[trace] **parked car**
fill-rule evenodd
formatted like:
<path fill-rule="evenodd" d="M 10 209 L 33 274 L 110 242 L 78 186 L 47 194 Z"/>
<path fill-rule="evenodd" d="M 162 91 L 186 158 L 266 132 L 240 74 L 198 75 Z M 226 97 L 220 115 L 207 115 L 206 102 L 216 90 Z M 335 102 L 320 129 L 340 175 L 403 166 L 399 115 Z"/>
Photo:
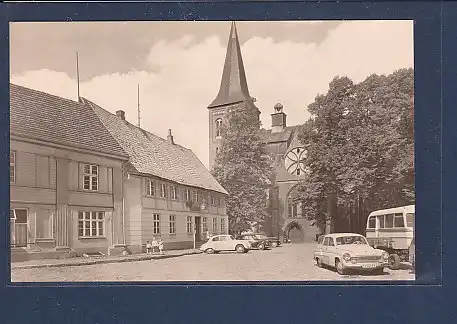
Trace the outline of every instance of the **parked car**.
<path fill-rule="evenodd" d="M 235 251 L 239 253 L 247 253 L 251 249 L 251 245 L 249 241 L 239 240 L 235 239 L 232 235 L 216 235 L 208 239 L 208 241 L 203 244 L 200 248 L 200 250 L 205 252 L 209 254 L 215 253 L 219 253 L 221 251 Z"/>
<path fill-rule="evenodd" d="M 280 246 L 281 244 L 281 240 L 279 238 L 275 237 L 267 237 L 267 238 L 270 242 L 271 243 L 271 247 L 275 248 L 276 247 Z"/>
<path fill-rule="evenodd" d="M 271 248 L 271 244 L 267 237 L 266 236 L 262 234 L 252 233 L 246 233 L 238 236 L 237 239 L 245 241 L 249 241 L 252 249 L 257 249 L 262 250 L 269 249 Z"/>
<path fill-rule="evenodd" d="M 415 238 L 413 238 L 409 247 L 409 261 L 412 265 L 413 269 L 415 269 Z"/>
<path fill-rule="evenodd" d="M 318 267 L 326 266 L 335 267 L 338 273 L 342 275 L 347 273 L 351 269 L 355 270 L 370 271 L 376 273 L 383 273 L 384 268 L 388 266 L 389 254 L 382 250 L 371 247 L 364 236 L 352 233 L 335 233 L 331 234 L 323 235 L 318 238 L 317 245 L 314 254 L 314 260 Z"/>

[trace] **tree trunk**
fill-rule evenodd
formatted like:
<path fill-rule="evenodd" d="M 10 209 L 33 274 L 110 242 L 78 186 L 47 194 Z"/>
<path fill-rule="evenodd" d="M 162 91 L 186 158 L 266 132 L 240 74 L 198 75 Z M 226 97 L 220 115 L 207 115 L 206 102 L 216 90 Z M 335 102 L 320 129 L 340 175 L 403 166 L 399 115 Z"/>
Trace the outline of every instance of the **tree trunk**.
<path fill-rule="evenodd" d="M 325 233 L 328 234 L 333 232 L 334 230 L 334 223 L 337 216 L 337 197 L 336 193 L 329 193 L 327 199 L 327 213 L 326 218 Z"/>

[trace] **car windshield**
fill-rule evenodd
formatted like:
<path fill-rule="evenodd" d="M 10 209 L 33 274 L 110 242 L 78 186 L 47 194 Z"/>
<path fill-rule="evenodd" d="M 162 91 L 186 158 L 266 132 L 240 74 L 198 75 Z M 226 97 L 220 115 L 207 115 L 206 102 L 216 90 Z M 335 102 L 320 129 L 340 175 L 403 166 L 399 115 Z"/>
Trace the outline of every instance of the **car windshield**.
<path fill-rule="evenodd" d="M 265 235 L 261 234 L 257 234 L 253 236 L 257 239 L 266 239 L 267 237 Z"/>
<path fill-rule="evenodd" d="M 367 243 L 364 237 L 360 236 L 342 236 L 336 238 L 336 245 L 358 244 L 367 244 Z"/>

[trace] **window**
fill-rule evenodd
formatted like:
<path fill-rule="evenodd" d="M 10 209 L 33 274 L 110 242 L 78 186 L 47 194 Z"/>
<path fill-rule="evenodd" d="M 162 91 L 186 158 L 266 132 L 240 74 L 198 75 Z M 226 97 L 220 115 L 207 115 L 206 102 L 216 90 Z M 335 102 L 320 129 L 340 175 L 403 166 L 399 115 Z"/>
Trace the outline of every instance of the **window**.
<path fill-rule="evenodd" d="M 329 240 L 329 246 L 334 246 L 334 242 L 333 238 L 330 237 Z"/>
<path fill-rule="evenodd" d="M 215 199 L 213 195 L 211 195 L 211 205 L 214 206 L 216 205 Z"/>
<path fill-rule="evenodd" d="M 373 216 L 369 218 L 368 228 L 372 228 L 372 229 L 376 228 L 376 217 L 373 217 Z"/>
<path fill-rule="evenodd" d="M 216 138 L 222 137 L 221 136 L 222 120 L 223 119 L 219 118 L 215 121 L 216 133 L 215 131 L 216 135 Z"/>
<path fill-rule="evenodd" d="M 53 225 L 54 211 L 52 210 L 40 209 L 36 211 L 36 238 L 39 239 L 53 239 L 54 235 L 53 234 Z"/>
<path fill-rule="evenodd" d="M 203 232 L 207 232 L 208 230 L 207 221 L 207 217 L 202 217 L 202 228 Z"/>
<path fill-rule="evenodd" d="M 170 215 L 169 218 L 169 233 L 172 234 L 176 234 L 176 216 L 174 215 Z"/>
<path fill-rule="evenodd" d="M 317 244 L 322 244 L 324 239 L 324 236 L 320 236 L 318 239 Z"/>
<path fill-rule="evenodd" d="M 225 232 L 225 219 L 223 218 L 221 218 L 220 229 L 221 227 L 221 234 L 224 234 Z"/>
<path fill-rule="evenodd" d="M 15 165 L 16 159 L 16 154 L 14 151 L 10 151 L 10 183 L 15 183 L 15 177 L 16 171 Z"/>
<path fill-rule="evenodd" d="M 213 237 L 211 241 L 214 241 L 212 242 L 216 241 L 220 241 L 220 238 L 222 237 L 217 236 L 215 237 Z"/>
<path fill-rule="evenodd" d="M 172 200 L 176 200 L 177 199 L 177 195 L 176 186 L 172 185 L 171 188 L 171 198 Z"/>
<path fill-rule="evenodd" d="M 187 216 L 187 234 L 193 234 L 192 223 L 192 216 Z"/>
<path fill-rule="evenodd" d="M 184 194 L 184 199 L 185 201 L 189 201 L 190 199 L 190 191 L 189 189 L 185 189 Z"/>
<path fill-rule="evenodd" d="M 167 198 L 167 185 L 163 183 L 161 183 L 161 187 L 159 188 L 161 188 L 160 197 L 165 198 Z"/>
<path fill-rule="evenodd" d="M 217 218 L 214 217 L 213 220 L 213 233 L 217 233 L 218 229 L 217 222 Z"/>
<path fill-rule="evenodd" d="M 105 217 L 104 212 L 78 212 L 78 237 L 104 237 L 104 223 Z"/>
<path fill-rule="evenodd" d="M 385 216 L 385 228 L 393 228 L 394 222 L 394 214 L 389 214 Z"/>
<path fill-rule="evenodd" d="M 153 214 L 153 233 L 156 234 L 160 234 L 160 215 L 158 214 Z"/>
<path fill-rule="evenodd" d="M 14 209 L 10 210 L 10 214 L 11 228 L 10 226 L 11 234 L 11 245 L 15 247 L 27 247 L 28 219 L 28 209 Z"/>
<path fill-rule="evenodd" d="M 405 227 L 404 218 L 402 213 L 399 213 L 394 215 L 394 227 Z"/>
<path fill-rule="evenodd" d="M 198 192 L 194 190 L 193 192 L 192 190 L 192 194 L 191 201 L 193 202 L 197 202 L 198 200 Z"/>
<path fill-rule="evenodd" d="M 407 227 L 410 227 L 414 228 L 414 218 L 415 214 L 413 213 L 407 213 L 406 216 Z"/>
<path fill-rule="evenodd" d="M 324 246 L 329 246 L 330 244 L 329 245 L 330 239 L 329 237 L 326 237 L 324 241 L 324 245 L 323 243 Z"/>
<path fill-rule="evenodd" d="M 83 187 L 84 190 L 88 190 L 97 191 L 98 189 L 98 167 L 99 166 L 95 165 L 84 164 Z"/>
<path fill-rule="evenodd" d="M 151 180 L 147 180 L 146 183 L 146 191 L 148 196 L 155 196 L 155 182 Z"/>
<path fill-rule="evenodd" d="M 385 226 L 385 217 L 386 216 L 382 215 L 377 217 L 379 222 L 378 223 L 378 228 L 384 228 Z"/>

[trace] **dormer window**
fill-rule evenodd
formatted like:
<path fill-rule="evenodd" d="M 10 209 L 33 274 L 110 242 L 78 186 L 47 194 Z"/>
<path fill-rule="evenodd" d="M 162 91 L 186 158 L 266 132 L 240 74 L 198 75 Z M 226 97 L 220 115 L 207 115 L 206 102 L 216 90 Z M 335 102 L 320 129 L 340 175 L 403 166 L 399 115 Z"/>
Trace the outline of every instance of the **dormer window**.
<path fill-rule="evenodd" d="M 221 136 L 222 120 L 223 119 L 219 118 L 215 121 L 215 130 L 216 138 L 220 138 Z"/>

